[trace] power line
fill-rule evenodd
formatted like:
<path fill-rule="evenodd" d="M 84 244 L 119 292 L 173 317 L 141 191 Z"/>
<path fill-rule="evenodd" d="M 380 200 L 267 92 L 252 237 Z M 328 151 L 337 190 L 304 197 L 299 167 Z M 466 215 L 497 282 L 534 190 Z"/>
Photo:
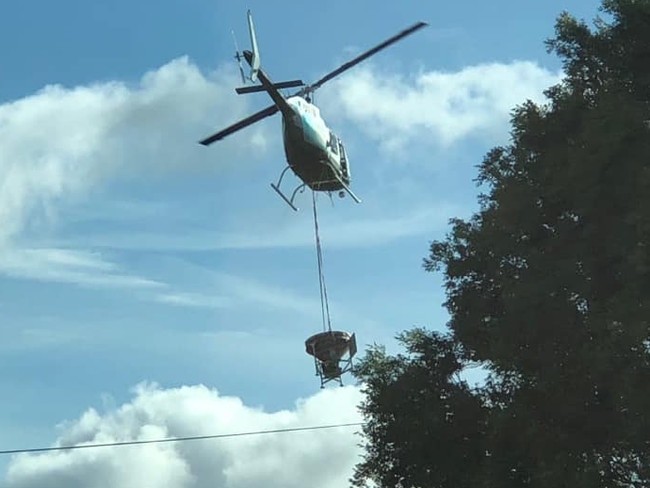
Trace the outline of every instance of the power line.
<path fill-rule="evenodd" d="M 211 439 L 235 437 L 280 433 L 329 429 L 341 427 L 360 426 L 364 423 L 347 423 L 345 424 L 338 424 L 315 426 L 291 428 L 258 431 L 235 433 L 194 436 L 165 438 L 160 439 L 127 441 L 77 445 L 20 449 L 0 450 L 0 455 L 42 452 L 72 450 L 105 447 L 117 447 L 131 445 L 151 444 L 189 441 Z"/>

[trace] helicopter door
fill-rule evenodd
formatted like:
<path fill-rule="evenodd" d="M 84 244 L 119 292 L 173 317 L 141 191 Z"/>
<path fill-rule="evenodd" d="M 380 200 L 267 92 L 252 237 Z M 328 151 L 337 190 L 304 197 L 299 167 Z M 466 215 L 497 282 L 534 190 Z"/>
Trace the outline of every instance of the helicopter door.
<path fill-rule="evenodd" d="M 326 146 L 330 148 L 330 153 L 328 158 L 333 166 L 335 167 L 337 172 L 343 177 L 344 177 L 345 172 L 341 166 L 341 162 L 339 152 L 339 141 L 336 135 L 331 131 L 329 131 L 329 139 Z"/>
<path fill-rule="evenodd" d="M 334 154 L 338 156 L 339 152 L 338 153 L 338 148 L 339 142 L 337 138 L 334 133 L 330 131 L 330 138 L 328 144 Z"/>
<path fill-rule="evenodd" d="M 337 145 L 339 149 L 339 159 L 344 180 L 346 184 L 350 184 L 350 171 L 348 159 L 342 141 L 339 139 L 337 139 Z"/>

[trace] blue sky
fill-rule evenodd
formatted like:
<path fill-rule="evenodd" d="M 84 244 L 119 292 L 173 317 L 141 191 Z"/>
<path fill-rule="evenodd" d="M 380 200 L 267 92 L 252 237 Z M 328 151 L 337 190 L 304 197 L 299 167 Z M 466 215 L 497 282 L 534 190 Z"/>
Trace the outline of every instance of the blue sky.
<path fill-rule="evenodd" d="M 270 103 L 265 93 L 237 97 L 233 90 L 239 82 L 230 30 L 235 29 L 241 47 L 248 47 L 245 8 L 253 9 L 263 66 L 272 79 L 313 81 L 349 58 L 421 19 L 431 25 L 354 69 L 315 93 L 323 116 L 342 137 L 350 157 L 354 190 L 364 203 L 319 197 L 325 270 L 334 327 L 357 333 L 360 344 L 391 343 L 395 334 L 414 325 L 442 328 L 446 320 L 441 276 L 423 272 L 421 265 L 430 241 L 444 236 L 449 218 L 469 216 L 476 207 L 475 168 L 490 147 L 508 142 L 508 111 L 526 98 L 541 99 L 541 91 L 561 77 L 559 60 L 547 54 L 542 41 L 552 35 L 556 16 L 564 9 L 580 18 L 593 19 L 599 3 L 592 1 L 403 2 L 338 1 L 317 4 L 287 0 L 272 2 L 159 1 L 151 2 L 24 1 L 8 3 L 0 20 L 0 174 L 0 311 L 0 396 L 0 448 L 50 444 L 62 433 L 56 427 L 61 421 L 77 419 L 88 407 L 107 408 L 132 401 L 134 384 L 156 381 L 165 389 L 202 384 L 265 410 L 296 409 L 295 400 L 314 396 L 319 388 L 303 340 L 321 328 L 309 193 L 299 196 L 300 213 L 293 213 L 269 188 L 284 166 L 278 115 L 206 149 L 195 141 Z M 28 479 L 10 478 L 10 486 L 31 486 Z"/>

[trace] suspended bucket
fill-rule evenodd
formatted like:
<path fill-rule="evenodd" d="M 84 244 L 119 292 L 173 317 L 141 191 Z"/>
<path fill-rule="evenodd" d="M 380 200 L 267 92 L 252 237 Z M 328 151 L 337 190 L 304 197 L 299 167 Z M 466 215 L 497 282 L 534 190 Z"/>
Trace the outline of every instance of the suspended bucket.
<path fill-rule="evenodd" d="M 316 373 L 321 379 L 321 388 L 328 382 L 333 380 L 338 381 L 342 385 L 341 375 L 352 370 L 352 359 L 357 351 L 357 347 L 355 334 L 350 334 L 343 331 L 328 331 L 313 335 L 305 341 L 306 352 L 310 355 L 314 357 Z"/>

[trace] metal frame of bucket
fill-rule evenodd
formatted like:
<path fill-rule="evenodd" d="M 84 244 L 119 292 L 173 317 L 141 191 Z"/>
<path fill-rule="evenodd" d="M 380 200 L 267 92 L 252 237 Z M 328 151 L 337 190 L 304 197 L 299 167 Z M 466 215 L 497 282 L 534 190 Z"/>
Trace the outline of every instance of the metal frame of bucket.
<path fill-rule="evenodd" d="M 305 342 L 306 352 L 314 357 L 316 376 L 319 376 L 321 381 L 321 388 L 331 381 L 336 381 L 343 387 L 342 375 L 353 370 L 353 364 L 352 360 L 357 351 L 356 335 L 341 331 L 329 331 L 316 334 L 308 338 Z"/>

